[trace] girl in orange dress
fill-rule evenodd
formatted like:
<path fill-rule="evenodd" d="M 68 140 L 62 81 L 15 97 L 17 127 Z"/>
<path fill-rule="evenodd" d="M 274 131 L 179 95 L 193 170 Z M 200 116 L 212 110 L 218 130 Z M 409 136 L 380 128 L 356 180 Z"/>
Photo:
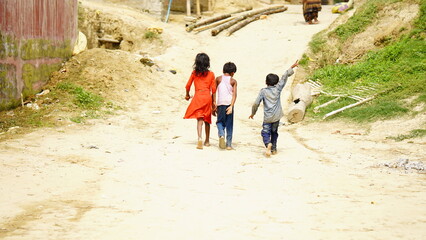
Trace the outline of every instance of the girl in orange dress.
<path fill-rule="evenodd" d="M 214 72 L 209 71 L 210 65 L 210 60 L 207 54 L 203 53 L 198 53 L 193 66 L 194 69 L 186 85 L 186 94 L 185 99 L 188 100 L 192 97 L 189 94 L 192 83 L 194 83 L 195 89 L 195 93 L 185 113 L 184 119 L 189 119 L 193 118 L 197 119 L 197 130 L 198 136 L 197 149 L 203 149 L 202 132 L 203 123 L 205 123 L 205 130 L 206 138 L 204 142 L 204 146 L 210 146 L 209 140 L 210 134 L 211 115 L 215 110 L 216 106 L 215 99 L 216 86 Z"/>

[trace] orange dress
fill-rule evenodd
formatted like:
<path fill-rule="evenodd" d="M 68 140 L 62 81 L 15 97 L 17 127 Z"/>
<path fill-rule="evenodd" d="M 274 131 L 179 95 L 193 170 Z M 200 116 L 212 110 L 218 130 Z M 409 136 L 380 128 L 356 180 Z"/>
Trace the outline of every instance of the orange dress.
<path fill-rule="evenodd" d="M 212 93 L 216 93 L 216 88 L 215 77 L 213 72 L 209 71 L 206 76 L 196 76 L 195 71 L 193 71 L 186 85 L 186 90 L 189 91 L 193 82 L 195 87 L 195 93 L 187 109 L 185 114 L 184 119 L 189 119 L 194 118 L 196 119 L 203 118 L 204 121 L 211 124 L 212 106 Z"/>

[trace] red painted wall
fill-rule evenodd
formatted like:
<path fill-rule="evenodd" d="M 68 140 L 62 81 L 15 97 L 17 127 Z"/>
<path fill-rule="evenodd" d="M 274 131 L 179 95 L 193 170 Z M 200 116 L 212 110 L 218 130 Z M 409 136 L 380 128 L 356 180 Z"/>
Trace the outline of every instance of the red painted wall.
<path fill-rule="evenodd" d="M 41 89 L 46 82 L 49 74 L 45 71 L 54 71 L 53 68 L 72 55 L 72 48 L 78 36 L 78 0 L 0 0 L 0 110 L 10 102 L 20 98 L 22 91 L 26 96 Z M 38 79 L 22 79 L 26 76 L 34 75 Z"/>
<path fill-rule="evenodd" d="M 58 40 L 71 39 L 76 38 L 77 20 L 76 16 L 77 12 L 77 0 L 0 0 L 0 31 L 8 33 L 13 33 L 18 38 L 45 38 Z"/>

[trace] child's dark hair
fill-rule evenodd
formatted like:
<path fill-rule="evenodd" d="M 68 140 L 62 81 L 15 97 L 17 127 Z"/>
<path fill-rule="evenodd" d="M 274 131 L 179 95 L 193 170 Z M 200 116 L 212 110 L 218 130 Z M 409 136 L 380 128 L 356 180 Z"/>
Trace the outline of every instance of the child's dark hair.
<path fill-rule="evenodd" d="M 235 64 L 231 62 L 228 62 L 224 64 L 223 69 L 223 73 L 229 73 L 227 74 L 236 73 L 237 69 L 237 68 Z"/>
<path fill-rule="evenodd" d="M 278 75 L 270 73 L 270 75 L 269 73 L 266 77 L 266 84 L 269 86 L 273 86 L 277 84 L 279 80 L 279 79 Z"/>
<path fill-rule="evenodd" d="M 206 76 L 209 70 L 208 70 L 210 66 L 210 60 L 207 54 L 203 53 L 200 53 L 196 55 L 195 62 L 193 66 L 197 76 Z"/>

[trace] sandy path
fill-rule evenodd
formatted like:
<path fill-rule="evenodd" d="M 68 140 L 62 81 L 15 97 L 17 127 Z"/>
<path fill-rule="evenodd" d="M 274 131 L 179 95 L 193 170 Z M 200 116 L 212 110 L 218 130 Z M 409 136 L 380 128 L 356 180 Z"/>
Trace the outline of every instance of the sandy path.
<path fill-rule="evenodd" d="M 426 234 L 426 188 L 424 175 L 402 173 L 370 167 L 385 160 L 395 160 L 400 157 L 421 160 L 425 156 L 420 144 L 409 148 L 383 141 L 367 141 L 364 136 L 330 134 L 341 126 L 343 131 L 350 131 L 340 125 L 302 126 L 280 127 L 279 154 L 268 159 L 264 158 L 260 136 L 261 112 L 249 122 L 250 106 L 260 88 L 264 86 L 264 77 L 271 72 L 282 74 L 303 52 L 311 36 L 327 26 L 335 18 L 326 6 L 320 16 L 321 25 L 309 26 L 303 24 L 300 6 L 291 6 L 288 11 L 251 24 L 230 37 L 210 37 L 207 31 L 194 36 L 173 25 L 159 24 L 173 34 L 176 44 L 156 59 L 167 69 L 174 68 L 179 72 L 168 79 L 161 79 L 164 88 L 154 89 L 157 93 L 150 102 L 141 103 L 138 111 L 124 113 L 107 121 L 94 121 L 94 125 L 41 130 L 12 141 L 0 143 L 0 203 L 0 239 L 245 239 L 422 239 Z M 184 86 L 189 75 L 195 54 L 201 51 L 210 54 L 213 71 L 218 74 L 226 61 L 236 62 L 238 69 L 235 77 L 239 82 L 234 139 L 236 151 L 220 151 L 217 147 L 216 127 L 212 127 L 212 146 L 201 151 L 195 149 L 195 121 L 181 119 L 188 103 L 183 98 Z"/>

